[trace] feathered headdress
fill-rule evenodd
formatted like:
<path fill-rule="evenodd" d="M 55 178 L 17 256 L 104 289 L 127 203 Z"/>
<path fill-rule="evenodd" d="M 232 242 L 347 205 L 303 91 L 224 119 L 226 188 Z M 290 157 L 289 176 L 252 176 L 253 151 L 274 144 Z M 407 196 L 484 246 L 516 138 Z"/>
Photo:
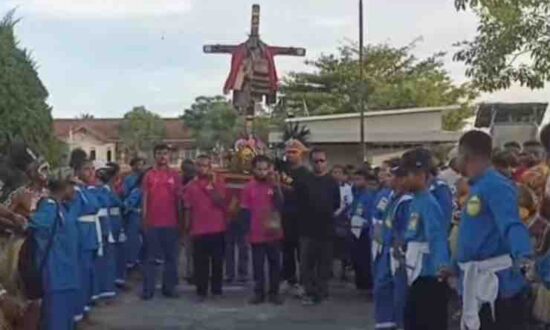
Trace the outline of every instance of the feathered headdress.
<path fill-rule="evenodd" d="M 304 125 L 300 125 L 300 123 L 296 122 L 290 122 L 285 125 L 283 136 L 283 144 L 290 140 L 296 140 L 301 142 L 304 146 L 308 146 L 308 141 L 311 134 L 310 130 Z"/>

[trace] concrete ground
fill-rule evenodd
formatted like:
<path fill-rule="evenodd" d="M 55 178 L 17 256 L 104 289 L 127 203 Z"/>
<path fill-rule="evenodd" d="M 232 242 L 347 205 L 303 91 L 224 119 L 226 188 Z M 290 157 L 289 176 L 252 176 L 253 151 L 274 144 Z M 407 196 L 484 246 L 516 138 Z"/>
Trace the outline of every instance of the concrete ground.
<path fill-rule="evenodd" d="M 247 303 L 251 293 L 250 284 L 242 286 L 225 286 L 224 296 L 215 300 L 210 300 L 200 303 L 196 302 L 193 287 L 185 285 L 180 287 L 181 297 L 177 299 L 167 299 L 158 294 L 150 301 L 142 301 L 139 297 L 139 280 L 132 281 L 133 290 L 120 295 L 113 305 L 94 308 L 91 317 L 93 325 L 80 327 L 87 330 L 133 329 L 138 330 L 174 330 L 178 329 L 199 330 L 213 330 L 217 329 L 230 330 L 339 330 L 373 329 L 372 305 L 365 296 L 357 292 L 351 284 L 335 282 L 331 284 L 331 297 L 327 302 L 316 306 L 302 306 L 297 298 L 287 297 L 283 306 L 275 306 L 268 304 L 252 306 Z"/>

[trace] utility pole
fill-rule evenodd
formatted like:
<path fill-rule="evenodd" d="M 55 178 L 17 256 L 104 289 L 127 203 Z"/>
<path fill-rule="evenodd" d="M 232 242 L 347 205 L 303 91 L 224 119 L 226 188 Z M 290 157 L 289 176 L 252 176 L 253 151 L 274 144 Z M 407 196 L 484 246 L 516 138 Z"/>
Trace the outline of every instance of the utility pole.
<path fill-rule="evenodd" d="M 361 153 L 363 164 L 367 161 L 367 153 L 365 139 L 365 102 L 363 93 L 365 92 L 364 75 L 364 44 L 363 21 L 363 0 L 359 0 L 359 89 L 359 95 L 360 121 L 360 139 Z"/>

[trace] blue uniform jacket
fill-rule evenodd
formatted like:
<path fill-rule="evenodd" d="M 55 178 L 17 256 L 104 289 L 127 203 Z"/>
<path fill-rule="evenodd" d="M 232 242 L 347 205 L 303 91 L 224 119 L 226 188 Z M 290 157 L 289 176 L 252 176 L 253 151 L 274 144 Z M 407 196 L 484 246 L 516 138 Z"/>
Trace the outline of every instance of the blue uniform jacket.
<path fill-rule="evenodd" d="M 372 207 L 374 200 L 376 194 L 372 191 L 367 189 L 360 191 L 354 191 L 354 199 L 351 208 L 350 207 L 351 212 L 351 216 L 357 216 L 362 217 L 365 221 L 363 230 L 367 230 L 371 226 L 370 221 L 371 216 L 373 207 Z"/>
<path fill-rule="evenodd" d="M 127 176 L 126 176 L 123 182 L 122 188 L 122 194 L 123 198 L 125 198 L 131 193 L 134 188 L 136 188 L 138 182 L 139 176 L 138 174 L 133 173 Z"/>
<path fill-rule="evenodd" d="M 52 292 L 66 290 L 74 290 L 79 288 L 78 253 L 78 234 L 76 218 L 69 212 L 66 206 L 58 204 L 55 200 L 49 198 L 41 200 L 36 211 L 31 218 L 30 222 L 30 226 L 34 231 L 34 238 L 37 243 L 38 249 L 36 262 L 39 266 L 44 259 L 49 240 L 54 231 L 54 224 L 57 222 L 53 239 L 43 270 L 43 278 L 44 288 L 46 292 Z"/>
<path fill-rule="evenodd" d="M 450 254 L 447 240 L 448 236 L 443 224 L 443 214 L 438 203 L 430 192 L 428 190 L 415 193 L 410 204 L 410 215 L 405 236 L 406 242 L 426 242 L 429 244 L 430 254 L 424 255 L 423 262 L 423 267 L 420 276 L 436 276 L 440 268 L 450 266 Z"/>
<path fill-rule="evenodd" d="M 410 204 L 412 201 L 412 196 L 408 194 L 403 195 L 396 195 L 393 197 L 384 221 L 383 240 L 384 245 L 392 246 L 394 242 L 398 242 L 402 244 L 405 242 L 405 234 L 410 214 Z"/>
<path fill-rule="evenodd" d="M 458 262 L 480 261 L 503 255 L 510 255 L 515 261 L 531 257 L 533 253 L 528 231 L 519 218 L 518 199 L 516 188 L 513 182 L 507 179 L 493 169 L 489 169 L 481 176 L 472 180 L 470 184 L 470 193 L 462 214 L 458 239 L 457 256 Z M 524 278 L 518 269 L 512 268 L 498 273 L 500 287 L 499 294 L 503 297 L 510 297 L 522 290 L 525 284 Z"/>
<path fill-rule="evenodd" d="M 449 234 L 453 216 L 454 204 L 453 192 L 450 186 L 444 180 L 436 178 L 432 183 L 430 187 L 430 191 L 438 202 L 442 212 L 443 213 L 444 229 Z"/>
<path fill-rule="evenodd" d="M 99 215 L 100 213 L 100 218 L 102 233 L 104 239 L 109 236 L 111 232 L 111 228 L 108 210 L 110 206 L 110 200 L 109 191 L 106 186 L 99 186 L 95 191 L 96 197 L 99 204 L 100 210 Z"/>
<path fill-rule="evenodd" d="M 97 216 L 98 212 L 100 208 L 100 204 L 97 198 L 97 188 L 92 186 L 87 187 L 81 186 L 75 187 L 76 192 L 74 200 L 70 203 L 70 210 L 71 216 L 75 216 L 77 219 L 83 216 Z M 85 251 L 95 250 L 99 248 L 99 239 L 97 235 L 96 225 L 92 222 L 86 222 L 78 221 L 79 243 L 79 248 Z"/>
<path fill-rule="evenodd" d="M 371 206 L 371 211 L 370 216 L 371 225 L 375 222 L 383 222 L 385 218 L 386 212 L 391 201 L 393 194 L 392 189 L 388 188 L 381 188 L 376 194 L 373 202 Z"/>
<path fill-rule="evenodd" d="M 124 213 L 127 214 L 141 214 L 142 200 L 142 192 L 141 188 L 137 187 L 130 192 L 124 200 L 123 204 L 124 208 Z"/>
<path fill-rule="evenodd" d="M 118 195 L 114 192 L 112 188 L 106 185 L 104 188 L 106 190 L 106 194 L 108 202 L 110 225 L 111 232 L 117 241 L 118 241 L 120 233 L 121 233 L 123 224 L 122 219 L 122 207 L 123 205 L 121 200 Z"/>

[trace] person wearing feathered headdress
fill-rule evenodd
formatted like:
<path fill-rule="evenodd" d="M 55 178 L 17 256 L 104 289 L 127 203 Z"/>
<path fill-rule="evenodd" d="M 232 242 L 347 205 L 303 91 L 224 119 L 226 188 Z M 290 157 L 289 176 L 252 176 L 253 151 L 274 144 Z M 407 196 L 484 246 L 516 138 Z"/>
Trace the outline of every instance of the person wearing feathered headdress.
<path fill-rule="evenodd" d="M 282 217 L 284 235 L 283 248 L 283 263 L 281 276 L 283 281 L 283 288 L 293 288 L 297 294 L 301 293 L 302 289 L 298 284 L 296 266 L 298 264 L 299 242 L 298 224 L 300 220 L 298 200 L 294 190 L 295 184 L 311 174 L 304 165 L 304 160 L 309 150 L 302 141 L 304 141 L 307 134 L 303 134 L 308 129 L 301 129 L 297 126 L 290 126 L 285 132 L 285 165 L 281 172 L 281 177 L 284 195 L 284 201 Z"/>
<path fill-rule="evenodd" d="M 21 229 L 25 227 L 29 218 L 35 210 L 38 200 L 45 195 L 45 184 L 48 166 L 44 159 L 38 155 L 21 139 L 8 139 L 8 143 L 4 146 L 3 155 L 0 162 L 0 198 L 4 212 L 16 227 L 10 229 Z M 17 269 L 20 249 L 24 240 L 22 236 L 17 235 L 0 238 L 2 247 L 0 260 L 5 262 L 0 268 L 0 281 L 11 296 L 24 297 L 18 284 L 19 279 Z M 27 328 L 37 328 L 40 317 L 40 305 L 38 301 L 28 301 L 17 322 Z M 20 302 L 25 301 L 22 297 Z"/>
<path fill-rule="evenodd" d="M 76 301 L 75 320 L 80 322 L 90 311 L 92 300 L 94 291 L 93 284 L 95 282 L 97 275 L 94 268 L 94 257 L 103 255 L 102 233 L 98 215 L 100 205 L 97 196 L 97 189 L 95 186 L 95 170 L 92 161 L 88 159 L 87 155 L 82 149 L 74 149 L 71 154 L 69 166 L 73 169 L 74 173 L 73 179 L 77 184 L 75 188 L 76 193 L 74 199 L 71 204 L 71 210 L 77 214 L 78 220 L 79 258 L 80 277 L 81 285 Z"/>

